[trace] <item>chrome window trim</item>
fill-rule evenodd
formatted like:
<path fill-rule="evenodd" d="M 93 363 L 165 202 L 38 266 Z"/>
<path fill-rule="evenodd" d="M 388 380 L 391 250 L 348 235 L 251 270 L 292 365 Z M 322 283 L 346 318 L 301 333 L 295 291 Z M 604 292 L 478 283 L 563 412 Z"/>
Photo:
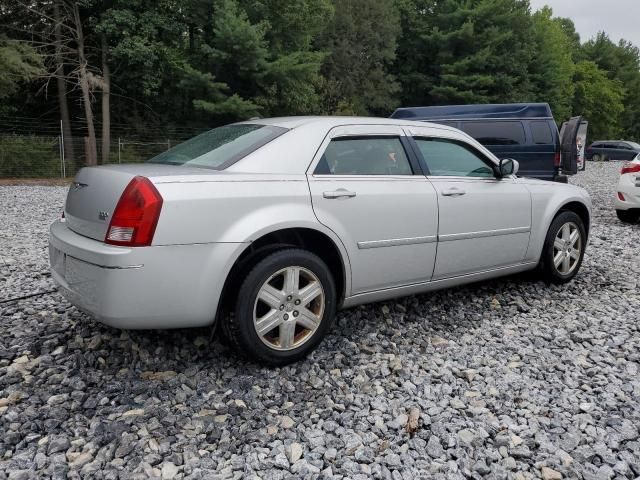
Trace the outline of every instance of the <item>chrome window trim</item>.
<path fill-rule="evenodd" d="M 512 179 L 512 176 L 506 176 L 502 178 L 490 177 L 482 177 L 460 176 L 449 175 L 447 176 L 429 175 L 425 177 L 431 181 L 437 182 L 440 178 L 443 181 L 462 181 L 471 182 L 480 181 L 494 183 L 498 183 L 502 182 L 507 179 Z"/>
<path fill-rule="evenodd" d="M 383 175 L 373 175 L 369 174 L 365 175 L 344 175 L 322 174 L 312 174 L 311 177 L 315 179 L 330 180 L 330 179 L 339 180 L 351 180 L 355 181 L 376 180 L 418 181 L 425 181 L 425 176 L 421 174 L 405 175 L 391 175 L 387 174 Z"/>

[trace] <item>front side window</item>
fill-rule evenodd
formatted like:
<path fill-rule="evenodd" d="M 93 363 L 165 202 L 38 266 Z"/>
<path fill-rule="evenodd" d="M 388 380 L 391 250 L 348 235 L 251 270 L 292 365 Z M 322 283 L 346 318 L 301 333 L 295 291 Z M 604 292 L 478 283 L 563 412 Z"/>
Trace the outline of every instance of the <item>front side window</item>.
<path fill-rule="evenodd" d="M 495 178 L 493 169 L 470 147 L 462 143 L 450 140 L 442 139 L 423 139 L 417 138 L 416 142 L 432 176 L 456 176 L 486 178 Z"/>
<path fill-rule="evenodd" d="M 344 137 L 331 140 L 315 170 L 314 174 L 327 175 L 412 175 L 413 173 L 407 156 L 401 142 L 398 137 Z"/>
<path fill-rule="evenodd" d="M 525 144 L 525 132 L 521 121 L 474 121 L 472 122 L 463 122 L 461 129 L 479 142 L 484 145 L 498 146 L 505 145 L 518 145 Z"/>
<path fill-rule="evenodd" d="M 288 129 L 269 125 L 247 124 L 235 124 L 221 127 L 205 132 L 150 159 L 148 163 L 192 166 L 222 170 L 288 131 Z"/>

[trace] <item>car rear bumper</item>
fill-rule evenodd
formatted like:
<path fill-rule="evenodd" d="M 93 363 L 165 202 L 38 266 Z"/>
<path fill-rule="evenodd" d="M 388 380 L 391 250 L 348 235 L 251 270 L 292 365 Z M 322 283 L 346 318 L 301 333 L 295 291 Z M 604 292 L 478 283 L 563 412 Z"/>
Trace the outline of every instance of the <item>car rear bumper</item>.
<path fill-rule="evenodd" d="M 57 220 L 50 228 L 49 249 L 52 276 L 59 286 L 61 291 L 70 302 L 102 323 L 118 328 L 135 329 L 180 328 L 205 326 L 213 323 L 224 281 L 238 250 L 243 244 L 225 243 L 139 247 L 133 248 L 113 246 L 76 234 L 66 226 L 64 221 Z"/>
<path fill-rule="evenodd" d="M 619 210 L 640 209 L 640 174 L 625 174 L 620 178 L 614 199 L 614 203 L 615 209 Z M 619 199 L 618 193 L 622 193 L 624 200 Z"/>

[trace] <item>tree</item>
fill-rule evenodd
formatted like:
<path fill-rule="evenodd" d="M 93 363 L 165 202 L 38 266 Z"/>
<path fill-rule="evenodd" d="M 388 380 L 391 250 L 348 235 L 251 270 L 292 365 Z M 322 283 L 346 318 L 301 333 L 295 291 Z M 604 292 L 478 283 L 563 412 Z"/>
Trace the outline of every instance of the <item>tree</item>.
<path fill-rule="evenodd" d="M 574 68 L 572 57 L 574 45 L 573 38 L 568 35 L 564 25 L 562 19 L 552 18 L 552 11 L 548 6 L 533 14 L 533 27 L 535 47 L 529 72 L 537 100 L 547 102 L 551 105 L 554 114 L 559 121 L 566 120 L 571 116 L 574 93 L 574 86 L 573 82 Z"/>
<path fill-rule="evenodd" d="M 624 86 L 625 92 L 623 102 L 625 109 L 616 123 L 620 126 L 620 134 L 626 138 L 640 140 L 640 50 L 628 41 L 622 40 L 616 45 L 604 32 L 600 32 L 595 38 L 587 42 L 583 47 L 583 54 L 585 58 L 595 63 L 602 71 L 606 72 L 609 79 L 618 80 Z"/>
<path fill-rule="evenodd" d="M 62 29 L 62 18 L 60 12 L 59 2 L 56 0 L 53 5 L 54 37 L 55 51 L 54 55 L 55 63 L 55 73 L 56 83 L 58 94 L 58 101 L 63 137 L 63 144 L 65 160 L 75 165 L 75 151 L 72 134 L 68 100 L 67 86 L 65 70 L 64 47 Z"/>
<path fill-rule="evenodd" d="M 595 139 L 616 138 L 620 132 L 618 120 L 620 115 L 624 110 L 623 102 L 625 91 L 620 81 L 609 79 L 604 71 L 600 70 L 595 62 L 587 61 L 577 63 L 574 76 L 575 92 L 573 111 L 577 114 L 582 115 L 590 122 L 589 126 L 591 138 Z"/>
<path fill-rule="evenodd" d="M 255 23 L 264 22 L 266 26 L 264 36 L 268 51 L 264 72 L 258 80 L 260 92 L 256 99 L 263 111 L 273 115 L 309 114 L 321 111 L 321 91 L 322 78 L 319 72 L 327 54 L 322 48 L 317 46 L 314 41 L 326 28 L 333 18 L 334 8 L 331 0 L 256 0 L 247 6 L 248 17 Z"/>
<path fill-rule="evenodd" d="M 16 40 L 10 40 L 6 38 L 0 37 L 0 70 L 2 73 L 0 76 L 0 99 L 6 98 L 16 93 L 21 83 L 31 81 L 44 73 L 42 57 L 27 43 Z"/>
<path fill-rule="evenodd" d="M 403 104 L 482 103 L 524 101 L 532 97 L 532 87 L 527 72 L 531 59 L 531 48 L 532 26 L 527 1 L 517 0 L 415 0 L 405 2 L 402 15 L 411 17 L 404 22 L 408 28 L 404 29 L 397 63 L 403 85 Z"/>
<path fill-rule="evenodd" d="M 97 150 L 92 101 L 94 89 L 101 87 L 101 70 L 93 64 L 93 56 L 89 52 L 85 30 L 88 14 L 82 9 L 92 7 L 91 0 L 80 2 L 68 0 L 56 0 L 52 2 L 28 2 L 21 0 L 15 0 L 15 10 L 22 10 L 25 16 L 18 16 L 14 27 L 17 31 L 28 32 L 32 38 L 31 43 L 46 57 L 47 81 L 57 79 L 63 126 L 63 130 L 69 130 L 66 109 L 66 83 L 80 90 L 88 138 L 85 146 L 87 165 L 97 165 Z M 65 85 L 60 84 L 60 78 L 64 81 Z"/>
<path fill-rule="evenodd" d="M 324 110 L 330 113 L 363 114 L 375 113 L 386 115 L 397 105 L 396 96 L 399 92 L 399 85 L 395 77 L 390 71 L 394 61 L 400 25 L 398 11 L 392 0 L 341 0 L 335 2 L 335 16 L 319 42 L 321 48 L 329 52 L 322 69 L 325 83 L 324 88 Z"/>

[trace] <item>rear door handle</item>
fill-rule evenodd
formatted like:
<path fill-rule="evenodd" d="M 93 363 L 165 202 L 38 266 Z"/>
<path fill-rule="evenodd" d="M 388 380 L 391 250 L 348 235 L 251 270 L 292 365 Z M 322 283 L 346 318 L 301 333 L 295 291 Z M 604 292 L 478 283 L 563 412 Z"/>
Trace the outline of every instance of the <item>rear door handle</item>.
<path fill-rule="evenodd" d="M 341 188 L 333 191 L 327 191 L 323 192 L 323 197 L 327 199 L 351 198 L 356 197 L 356 192 L 351 191 Z"/>
<path fill-rule="evenodd" d="M 460 188 L 456 187 L 452 187 L 447 189 L 443 190 L 441 194 L 444 196 L 461 196 L 466 194 L 466 191 Z"/>

